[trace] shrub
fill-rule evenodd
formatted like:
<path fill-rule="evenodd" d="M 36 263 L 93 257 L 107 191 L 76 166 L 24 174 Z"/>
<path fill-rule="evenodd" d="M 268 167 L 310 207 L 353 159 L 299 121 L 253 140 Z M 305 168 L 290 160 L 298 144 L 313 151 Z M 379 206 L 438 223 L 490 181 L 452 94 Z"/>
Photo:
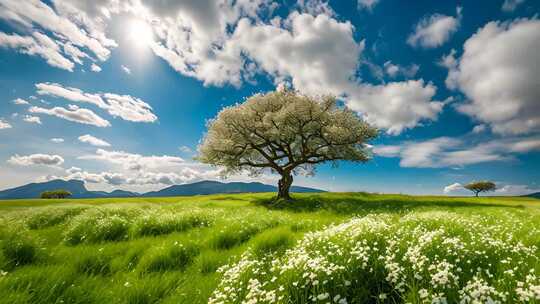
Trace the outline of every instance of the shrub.
<path fill-rule="evenodd" d="M 75 263 L 75 268 L 79 273 L 83 273 L 89 275 L 107 275 L 111 272 L 111 268 L 110 263 L 111 257 L 107 255 L 98 252 L 96 253 L 89 253 L 91 254 L 86 253 L 81 257 L 79 257 Z"/>
<path fill-rule="evenodd" d="M 56 189 L 58 190 L 46 191 L 45 191 L 40 194 L 40 198 L 45 199 L 63 199 L 72 196 L 72 193 L 66 190 L 62 189 Z"/>
<path fill-rule="evenodd" d="M 49 207 L 45 207 L 40 209 L 36 211 L 31 212 L 28 216 L 26 220 L 26 225 L 31 229 L 40 229 L 50 227 L 62 223 L 68 219 L 80 213 L 85 209 L 84 207 L 70 208 Z"/>
<path fill-rule="evenodd" d="M 248 241 L 253 236 L 269 228 L 275 227 L 280 224 L 280 220 L 271 217 L 263 220 L 258 220 L 253 222 L 244 220 L 234 221 L 225 228 L 213 236 L 210 240 L 210 247 L 217 249 L 230 249 Z"/>
<path fill-rule="evenodd" d="M 189 212 L 173 214 L 167 214 L 156 212 L 152 212 L 141 217 L 135 221 L 133 229 L 134 235 L 141 236 L 154 236 L 172 233 L 173 232 L 182 232 L 193 228 L 209 226 L 211 222 L 208 216 L 200 212 Z"/>
<path fill-rule="evenodd" d="M 499 225 L 495 226 L 489 223 L 490 219 L 479 216 L 466 216 L 448 212 L 425 212 L 406 215 L 400 218 L 386 215 L 372 215 L 356 219 L 316 232 L 308 233 L 293 247 L 277 258 L 273 255 L 257 256 L 248 251 L 236 262 L 224 267 L 222 281 L 208 303 L 238 303 L 263 302 L 267 299 L 279 299 L 280 303 L 513 303 L 535 303 L 539 299 L 537 291 L 540 284 L 540 270 L 538 266 L 538 247 L 525 245 L 515 237 L 521 233 L 515 217 L 498 217 Z"/>
<path fill-rule="evenodd" d="M 227 259 L 222 253 L 213 251 L 208 251 L 203 253 L 199 256 L 198 263 L 201 274 L 208 274 L 216 272 L 217 269 L 225 264 L 226 264 Z"/>
<path fill-rule="evenodd" d="M 263 255 L 275 253 L 279 253 L 283 252 L 286 248 L 290 247 L 294 242 L 294 237 L 292 233 L 288 230 L 284 228 L 278 228 L 276 229 L 268 230 L 260 234 L 254 241 L 254 246 L 253 246 L 255 253 L 259 255 Z"/>
<path fill-rule="evenodd" d="M 91 209 L 75 217 L 71 222 L 64 234 L 64 239 L 67 244 L 74 245 L 81 243 L 95 243 L 105 241 L 118 241 L 128 239 L 129 223 L 126 218 L 127 214 L 113 210 L 109 210 Z"/>
<path fill-rule="evenodd" d="M 19 232 L 9 232 L 5 237 L 2 243 L 2 250 L 6 265 L 9 268 L 33 263 L 37 259 L 38 251 L 37 246 L 33 240 L 27 236 Z"/>
<path fill-rule="evenodd" d="M 142 273 L 143 272 L 159 272 L 171 270 L 185 270 L 190 265 L 191 265 L 194 259 L 199 253 L 199 247 L 191 243 L 182 244 L 176 241 L 172 244 L 155 249 L 155 251 L 143 257 L 140 263 Z"/>

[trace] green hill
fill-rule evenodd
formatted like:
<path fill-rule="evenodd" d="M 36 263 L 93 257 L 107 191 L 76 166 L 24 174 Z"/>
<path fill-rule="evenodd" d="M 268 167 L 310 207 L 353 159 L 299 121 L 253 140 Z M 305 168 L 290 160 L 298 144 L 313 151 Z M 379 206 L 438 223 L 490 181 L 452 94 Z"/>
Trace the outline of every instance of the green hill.
<path fill-rule="evenodd" d="M 170 197 L 153 197 L 44 200 L 0 200 L 0 303 L 239 303 L 251 301 L 263 303 L 307 303 L 421 303 L 439 301 L 457 303 L 466 298 L 484 303 L 488 299 L 509 303 L 537 301 L 535 292 L 540 284 L 540 205 L 537 199 L 519 197 L 485 197 L 481 198 L 385 195 L 361 193 L 334 193 L 296 194 L 294 202 L 270 205 L 272 193 Z"/>

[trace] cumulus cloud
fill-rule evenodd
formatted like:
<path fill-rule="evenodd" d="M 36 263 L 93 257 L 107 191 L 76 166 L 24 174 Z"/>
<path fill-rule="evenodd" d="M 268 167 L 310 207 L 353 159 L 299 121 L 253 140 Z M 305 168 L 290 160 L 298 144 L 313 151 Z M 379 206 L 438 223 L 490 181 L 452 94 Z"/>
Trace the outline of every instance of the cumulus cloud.
<path fill-rule="evenodd" d="M 462 7 L 457 7 L 456 11 L 457 15 L 456 17 L 439 14 L 434 14 L 428 17 L 421 19 L 415 28 L 414 32 L 407 38 L 407 43 L 414 47 L 420 46 L 426 48 L 434 48 L 442 45 L 449 40 L 452 34 L 456 32 L 460 25 L 462 14 Z"/>
<path fill-rule="evenodd" d="M 361 40 L 356 42 L 353 24 L 335 19 L 326 1 L 319 0 L 301 1 L 298 6 L 300 11 L 294 11 L 285 17 L 272 16 L 277 5 L 270 0 L 240 1 L 144 1 L 120 3 L 116 1 L 70 2 L 64 5 L 54 4 L 60 16 L 92 16 L 91 20 L 109 20 L 113 14 L 126 13 L 133 14 L 140 22 L 146 22 L 153 32 L 153 39 L 147 43 L 153 53 L 164 60 L 174 69 L 183 75 L 195 78 L 207 85 L 221 86 L 226 85 L 240 86 L 245 82 L 254 82 L 258 74 L 268 74 L 276 83 L 289 82 L 296 89 L 308 94 L 333 94 L 343 99 L 347 105 L 357 111 L 377 127 L 388 129 L 390 134 L 397 134 L 406 129 L 415 127 L 423 121 L 434 120 L 442 109 L 442 104 L 433 98 L 436 88 L 433 84 L 422 80 L 398 82 L 380 85 L 371 85 L 362 82 L 358 72 L 365 43 Z M 378 1 L 359 1 L 361 8 L 373 8 Z M 402 75 L 412 77 L 416 68 L 412 65 L 409 70 L 402 70 Z M 155 121 L 151 115 L 143 115 L 145 121 Z M 96 28 L 83 22 L 83 27 Z"/>
<path fill-rule="evenodd" d="M 92 63 L 91 67 L 91 71 L 94 72 L 99 72 L 103 69 L 102 68 L 94 63 Z"/>
<path fill-rule="evenodd" d="M 95 154 L 79 156 L 79 159 L 90 160 L 96 160 L 113 164 L 120 165 L 124 168 L 130 170 L 135 170 L 137 171 L 145 169 L 163 169 L 163 168 L 171 170 L 184 164 L 184 160 L 180 157 L 164 155 L 160 156 L 150 155 L 152 156 L 145 156 L 138 154 L 121 151 L 109 151 L 102 149 L 98 149 Z"/>
<path fill-rule="evenodd" d="M 28 32 L 34 32 L 33 36 L 7 35 L 1 32 L 0 41 L 8 39 L 10 47 L 15 48 L 24 53 L 42 56 L 50 65 L 72 71 L 74 62 L 82 64 L 81 58 L 96 58 L 102 61 L 106 60 L 110 54 L 110 49 L 117 46 L 116 42 L 105 36 L 105 29 L 104 18 L 89 18 L 88 14 L 69 1 L 54 1 L 49 5 L 41 1 L 34 0 L 30 1 L 4 0 L 0 4 L 0 18 L 10 23 L 14 24 L 15 28 Z M 39 32 L 46 32 L 51 34 L 46 35 Z M 65 58 L 70 56 L 71 60 Z"/>
<path fill-rule="evenodd" d="M 5 129 L 13 128 L 11 127 L 13 126 L 4 120 L 0 118 L 0 130 Z"/>
<path fill-rule="evenodd" d="M 462 191 L 465 189 L 462 184 L 455 182 L 457 183 L 454 183 L 445 187 L 444 186 L 443 192 L 446 194 L 455 192 Z"/>
<path fill-rule="evenodd" d="M 520 5 L 526 1 L 524 0 L 505 0 L 502 5 L 501 10 L 505 12 L 512 12 Z"/>
<path fill-rule="evenodd" d="M 29 102 L 21 98 L 17 98 L 12 101 L 12 102 L 17 105 L 28 105 L 29 103 Z"/>
<path fill-rule="evenodd" d="M 23 119 L 26 122 L 38 124 L 42 124 L 40 117 L 37 116 L 25 115 Z"/>
<path fill-rule="evenodd" d="M 188 153 L 192 153 L 193 151 L 190 147 L 183 145 L 185 146 L 180 146 L 179 149 L 181 152 Z"/>
<path fill-rule="evenodd" d="M 77 102 L 88 103 L 95 105 L 102 109 L 106 110 L 112 116 L 121 118 L 128 121 L 139 122 L 153 122 L 157 120 L 157 116 L 152 112 L 152 108 L 149 104 L 138 98 L 127 95 L 122 95 L 110 93 L 98 93 L 94 94 L 85 92 L 79 89 L 71 87 L 65 87 L 57 83 L 38 83 L 36 86 L 38 94 L 52 96 Z"/>
<path fill-rule="evenodd" d="M 540 192 L 540 188 L 536 187 L 532 187 L 528 185 L 512 184 L 508 184 L 506 185 L 500 186 L 499 185 L 495 191 L 496 195 L 507 196 L 518 196 L 523 195 Z"/>
<path fill-rule="evenodd" d="M 485 124 L 481 124 L 474 126 L 471 132 L 472 133 L 476 134 L 484 132 L 487 128 Z"/>
<path fill-rule="evenodd" d="M 30 113 L 43 114 L 54 116 L 70 121 L 79 123 L 83 124 L 92 125 L 99 127 L 110 127 L 110 122 L 102 118 L 89 109 L 81 108 L 70 104 L 69 109 L 62 107 L 55 107 L 50 109 L 34 106 L 32 106 L 29 110 Z"/>
<path fill-rule="evenodd" d="M 395 82 L 382 85 L 371 85 L 353 81 L 359 62 L 358 58 L 364 48 L 364 41 L 357 43 L 353 38 L 353 26 L 347 22 L 342 23 L 325 15 L 312 16 L 305 14 L 294 13 L 289 16 L 290 30 L 275 25 L 255 25 L 245 19 L 240 20 L 233 36 L 229 41 L 236 47 L 241 49 L 254 60 L 259 68 L 271 74 L 277 83 L 289 79 L 294 88 L 309 94 L 334 94 L 343 98 L 348 107 L 362 114 L 371 123 L 378 127 L 387 129 L 390 134 L 398 134 L 404 130 L 415 126 L 422 120 L 434 120 L 442 109 L 443 103 L 431 100 L 437 91 L 435 86 L 422 80 Z M 345 54 L 342 50 L 349 50 Z"/>
<path fill-rule="evenodd" d="M 380 0 L 358 0 L 358 8 L 361 9 L 367 9 L 368 11 L 372 11 L 374 7 L 378 4 Z"/>
<path fill-rule="evenodd" d="M 38 32 L 34 32 L 32 36 L 22 36 L 15 34 L 7 34 L 3 32 L 0 32 L 0 47 L 14 49 L 23 54 L 39 56 L 46 60 L 49 65 L 73 72 L 74 63 L 62 55 L 60 51 L 60 48 L 56 42 L 47 36 Z"/>
<path fill-rule="evenodd" d="M 62 138 L 51 138 L 50 141 L 54 143 L 63 143 L 64 141 L 64 139 Z"/>
<path fill-rule="evenodd" d="M 396 76 L 402 75 L 405 77 L 410 78 L 414 77 L 418 71 L 420 67 L 416 64 L 411 64 L 411 65 L 407 67 L 394 64 L 390 61 L 386 61 L 383 66 L 385 71 L 387 75 L 393 78 L 398 77 Z"/>
<path fill-rule="evenodd" d="M 502 134 L 519 134 L 528 133 L 540 130 L 540 86 L 538 82 L 540 71 L 536 63 L 540 62 L 540 33 L 540 20 L 534 19 L 519 19 L 512 22 L 489 22 L 465 42 L 462 56 L 455 59 L 455 50 L 443 59 L 443 63 L 449 70 L 446 83 L 449 88 L 459 90 L 465 94 L 470 102 L 459 105 L 458 110 L 480 121 L 489 125 L 494 132 Z"/>
<path fill-rule="evenodd" d="M 491 140 L 478 143 L 467 143 L 464 139 L 445 137 L 441 137 L 423 141 L 411 141 L 405 142 L 400 145 L 381 145 L 373 147 L 373 152 L 377 155 L 384 157 L 400 157 L 400 167 L 430 168 L 457 167 L 495 161 L 505 161 L 514 159 L 514 154 L 527 153 L 533 151 L 540 151 L 540 138 L 536 137 L 522 138 L 514 138 Z"/>
<path fill-rule="evenodd" d="M 40 165 L 49 166 L 58 166 L 64 163 L 64 159 L 59 155 L 39 154 L 33 154 L 25 156 L 21 156 L 17 154 L 9 158 L 8 163 L 15 165 L 24 166 Z"/>
<path fill-rule="evenodd" d="M 87 143 L 94 146 L 103 147 L 107 147 L 111 146 L 109 143 L 101 139 L 95 137 L 89 134 L 87 134 L 85 135 L 79 136 L 78 139 L 80 142 Z"/>
<path fill-rule="evenodd" d="M 131 74 L 131 70 L 126 66 L 125 65 L 121 65 L 121 69 L 127 74 L 129 74 L 127 75 Z"/>

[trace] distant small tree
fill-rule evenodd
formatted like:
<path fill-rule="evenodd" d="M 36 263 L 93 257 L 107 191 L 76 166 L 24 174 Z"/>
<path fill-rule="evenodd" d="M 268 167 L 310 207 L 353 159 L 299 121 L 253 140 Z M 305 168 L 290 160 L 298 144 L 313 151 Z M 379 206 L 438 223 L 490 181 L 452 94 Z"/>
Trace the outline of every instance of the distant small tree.
<path fill-rule="evenodd" d="M 475 193 L 475 196 L 478 197 L 480 192 L 486 192 L 493 191 L 496 189 L 496 185 L 492 182 L 488 181 L 479 181 L 475 182 L 471 182 L 463 187 Z"/>
<path fill-rule="evenodd" d="M 310 97 L 291 90 L 285 90 L 262 94 L 257 94 L 249 98 L 243 103 L 223 109 L 208 125 L 208 132 L 199 147 L 199 154 L 197 158 L 201 162 L 225 167 L 225 174 L 238 173 L 247 170 L 255 176 L 266 170 L 280 174 L 281 178 L 278 183 L 278 198 L 290 200 L 289 191 L 293 181 L 293 174 L 309 175 L 314 173 L 315 165 L 331 161 L 335 166 L 339 160 L 358 162 L 367 162 L 370 158 L 370 153 L 366 144 L 377 136 L 378 131 L 360 118 L 357 114 L 345 107 L 339 107 L 337 99 L 331 96 L 320 97 Z"/>
<path fill-rule="evenodd" d="M 40 197 L 44 199 L 63 199 L 72 196 L 72 193 L 66 190 L 62 189 L 56 189 L 58 190 L 46 191 L 41 193 Z"/>

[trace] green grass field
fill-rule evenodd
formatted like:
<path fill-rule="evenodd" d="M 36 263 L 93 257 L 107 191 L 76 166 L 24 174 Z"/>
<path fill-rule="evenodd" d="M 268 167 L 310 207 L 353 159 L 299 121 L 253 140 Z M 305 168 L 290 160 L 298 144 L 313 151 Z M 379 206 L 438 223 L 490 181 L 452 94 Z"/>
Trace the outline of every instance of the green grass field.
<path fill-rule="evenodd" d="M 187 197 L 68 200 L 24 200 L 0 201 L 0 303 L 349 303 L 540 303 L 540 200 L 524 198 L 459 198 L 368 194 L 362 193 L 295 194 L 296 202 L 270 207 L 266 203 L 273 194 L 220 195 Z"/>

